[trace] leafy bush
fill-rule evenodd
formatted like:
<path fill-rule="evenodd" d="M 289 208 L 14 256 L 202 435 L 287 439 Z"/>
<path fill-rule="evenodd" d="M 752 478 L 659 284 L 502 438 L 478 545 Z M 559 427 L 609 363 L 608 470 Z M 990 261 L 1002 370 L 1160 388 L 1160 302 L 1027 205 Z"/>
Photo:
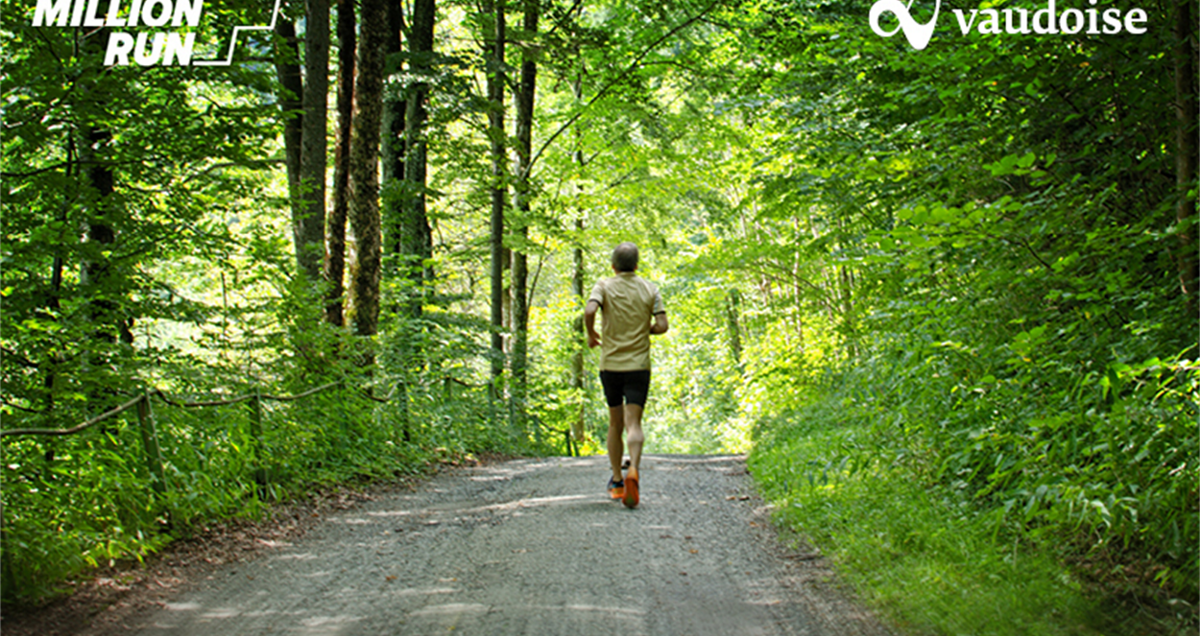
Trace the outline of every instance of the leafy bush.
<path fill-rule="evenodd" d="M 965 588 L 988 584 L 985 574 L 1020 552 L 1023 568 L 1014 578 L 1035 586 L 1061 575 L 1047 556 L 1069 567 L 1073 599 L 1085 583 L 1103 583 L 1111 593 L 1176 596 L 1195 603 L 1200 559 L 1197 507 L 1200 472 L 1197 393 L 1200 371 L 1192 362 L 1150 360 L 1136 365 L 1110 364 L 1090 374 L 1054 373 L 1042 366 L 1026 370 L 1024 363 L 1006 365 L 1008 378 L 978 374 L 979 357 L 961 355 L 945 341 L 901 350 L 883 349 L 857 366 L 812 380 L 800 409 L 759 424 L 752 466 L 768 497 L 778 501 L 783 517 L 826 544 L 862 560 L 851 567 L 857 577 L 900 577 L 885 586 L 916 583 L 888 559 L 920 571 L 922 555 L 943 554 L 947 564 L 965 574 L 962 580 L 938 572 L 936 580 L 965 587 L 960 590 L 935 588 L 963 601 L 971 596 Z M 948 606 L 942 608 L 942 630 L 990 633 L 962 626 L 947 628 L 973 610 Z M 910 588 L 903 603 L 928 605 L 934 601 Z M 1057 593 L 1014 590 L 1017 597 L 1055 598 Z M 1047 579 L 1024 569 L 1031 559 L 1045 568 Z M 1021 602 L 1023 615 L 1037 615 L 1032 603 Z M 979 626 L 1000 619 L 984 614 Z"/>

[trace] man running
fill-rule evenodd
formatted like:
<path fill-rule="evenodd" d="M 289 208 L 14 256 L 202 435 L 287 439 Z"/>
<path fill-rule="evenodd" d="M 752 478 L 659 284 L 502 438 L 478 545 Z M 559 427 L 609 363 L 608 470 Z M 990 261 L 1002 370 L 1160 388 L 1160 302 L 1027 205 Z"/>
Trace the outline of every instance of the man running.
<path fill-rule="evenodd" d="M 611 498 L 622 499 L 625 506 L 632 508 L 638 506 L 638 474 L 644 438 L 641 421 L 650 383 L 650 336 L 667 333 L 668 324 L 663 302 L 656 286 L 635 274 L 638 264 L 638 247 L 630 242 L 623 242 L 615 248 L 612 255 L 612 267 L 616 276 L 597 282 L 585 307 L 584 318 L 590 348 L 601 344 L 600 377 L 609 411 L 607 446 L 612 472 L 608 487 Z M 621 470 L 624 447 L 622 436 L 626 431 L 630 463 L 628 475 L 623 478 Z M 602 336 L 595 331 L 596 311 L 602 311 Z"/>

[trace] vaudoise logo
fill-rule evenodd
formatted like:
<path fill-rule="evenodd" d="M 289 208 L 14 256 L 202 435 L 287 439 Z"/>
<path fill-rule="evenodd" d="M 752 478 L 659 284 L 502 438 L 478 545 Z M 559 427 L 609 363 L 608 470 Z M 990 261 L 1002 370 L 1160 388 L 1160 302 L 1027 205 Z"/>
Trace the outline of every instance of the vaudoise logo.
<path fill-rule="evenodd" d="M 203 13 L 203 0 L 128 0 L 128 5 L 124 7 L 124 0 L 108 0 L 107 13 L 100 14 L 102 0 L 37 0 L 31 23 L 32 27 L 68 27 L 136 29 L 132 32 L 128 30 L 114 30 L 109 33 L 104 61 L 106 66 L 135 64 L 142 66 L 164 65 L 227 66 L 231 65 L 239 34 L 245 31 L 273 30 L 280 9 L 280 0 L 275 0 L 270 24 L 263 26 L 237 26 L 233 29 L 225 58 L 192 60 L 195 38 L 195 31 L 164 31 L 155 29 L 169 25 L 173 27 L 198 27 Z"/>
<path fill-rule="evenodd" d="M 1147 20 L 1147 12 L 1137 7 L 1124 14 L 1119 8 L 1111 7 L 1102 10 L 1096 6 L 1098 0 L 1088 0 L 1089 8 L 1058 7 L 1055 0 L 1047 0 L 1045 5 L 1034 10 L 1018 7 L 972 9 L 967 13 L 960 9 L 952 9 L 962 35 L 966 36 L 973 30 L 986 35 L 1016 34 L 1065 35 L 1084 33 L 1091 35 L 1113 35 L 1124 32 L 1140 34 L 1147 30 L 1143 25 Z M 927 46 L 935 30 L 940 11 L 941 0 L 935 0 L 932 17 L 925 23 L 918 22 L 910 13 L 914 0 L 905 5 L 899 0 L 877 0 L 871 8 L 869 15 L 870 28 L 879 36 L 890 37 L 901 31 L 914 50 L 922 50 Z M 890 32 L 879 24 L 884 15 L 891 13 L 898 23 Z"/>

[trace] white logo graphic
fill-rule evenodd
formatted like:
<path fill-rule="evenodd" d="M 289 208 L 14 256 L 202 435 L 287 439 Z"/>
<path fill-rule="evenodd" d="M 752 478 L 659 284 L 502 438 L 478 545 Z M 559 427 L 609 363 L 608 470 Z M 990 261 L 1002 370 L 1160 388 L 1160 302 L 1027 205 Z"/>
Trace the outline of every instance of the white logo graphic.
<path fill-rule="evenodd" d="M 203 11 L 203 0 L 131 0 L 127 10 L 123 11 L 122 0 L 109 0 L 107 14 L 98 15 L 101 0 L 38 0 L 31 23 L 33 27 L 53 26 L 64 27 L 163 27 L 169 22 L 172 27 L 198 27 Z M 238 37 L 242 31 L 273 30 L 279 13 L 280 0 L 275 0 L 270 24 L 266 26 L 240 26 L 234 27 L 225 59 L 192 60 L 195 32 L 141 31 L 135 34 L 123 31 L 110 31 L 104 61 L 104 66 L 129 65 L 131 53 L 135 64 L 142 66 L 160 65 L 227 66 L 231 64 Z"/>
<path fill-rule="evenodd" d="M 1033 11 L 1022 7 L 971 9 L 969 15 L 960 9 L 952 9 L 963 36 L 969 35 L 973 26 L 978 33 L 986 35 L 1015 34 L 1055 34 L 1072 35 L 1083 32 L 1089 35 L 1114 35 L 1123 32 L 1139 35 L 1146 32 L 1147 13 L 1142 9 L 1134 8 L 1123 15 L 1121 9 L 1112 7 L 1101 10 L 1095 6 L 1099 0 L 1088 0 L 1090 7 L 1083 10 L 1071 7 L 1058 11 L 1055 0 L 1047 0 L 1045 5 Z M 924 24 L 916 22 L 910 13 L 913 0 L 906 6 L 899 0 L 877 0 L 870 10 L 869 19 L 871 29 L 880 37 L 891 37 L 901 30 L 914 50 L 922 50 L 927 46 L 933 34 L 940 9 L 940 0 L 936 0 L 933 16 Z M 888 32 L 880 28 L 880 18 L 886 13 L 894 14 L 900 25 Z"/>
<path fill-rule="evenodd" d="M 923 50 L 927 45 L 934 31 L 938 14 L 940 10 L 940 0 L 937 0 L 932 18 L 926 23 L 922 24 L 915 21 L 909 11 L 913 1 L 911 0 L 907 6 L 902 4 L 899 0 L 878 0 L 872 7 L 869 14 L 870 26 L 875 33 L 883 37 L 890 37 L 902 29 L 909 44 L 916 50 Z M 882 30 L 879 24 L 880 15 L 888 12 L 893 13 L 899 22 L 898 26 L 890 32 Z"/>

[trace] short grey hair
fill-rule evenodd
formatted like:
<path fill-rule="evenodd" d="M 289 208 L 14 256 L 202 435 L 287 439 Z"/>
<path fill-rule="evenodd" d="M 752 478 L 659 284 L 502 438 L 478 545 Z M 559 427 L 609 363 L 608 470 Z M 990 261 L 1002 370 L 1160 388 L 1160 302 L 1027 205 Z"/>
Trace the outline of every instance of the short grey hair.
<path fill-rule="evenodd" d="M 639 256 L 637 246 L 631 242 L 623 242 L 614 249 L 612 256 L 612 265 L 617 271 L 624 272 L 632 272 L 637 269 Z"/>

